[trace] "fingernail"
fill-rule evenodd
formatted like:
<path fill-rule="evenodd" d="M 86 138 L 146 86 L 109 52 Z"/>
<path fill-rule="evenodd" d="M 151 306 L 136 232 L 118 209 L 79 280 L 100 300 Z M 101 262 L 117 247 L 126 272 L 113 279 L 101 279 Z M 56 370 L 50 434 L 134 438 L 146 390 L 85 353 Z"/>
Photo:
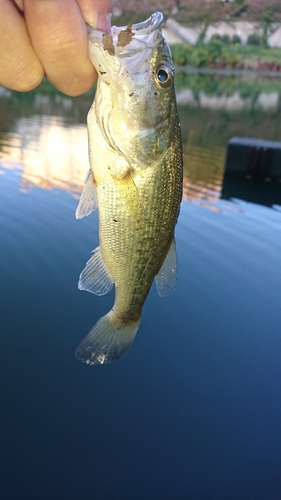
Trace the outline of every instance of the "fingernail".
<path fill-rule="evenodd" d="M 105 33 L 110 34 L 111 32 L 111 14 L 101 12 L 100 14 L 99 12 L 98 18 L 97 29 Z"/>

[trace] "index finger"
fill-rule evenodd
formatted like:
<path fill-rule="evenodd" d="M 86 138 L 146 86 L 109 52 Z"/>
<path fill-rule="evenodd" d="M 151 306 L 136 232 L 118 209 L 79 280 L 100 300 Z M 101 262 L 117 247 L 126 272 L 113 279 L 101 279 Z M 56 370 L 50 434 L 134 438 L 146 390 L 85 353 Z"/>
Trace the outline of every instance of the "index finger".
<path fill-rule="evenodd" d="M 14 90 L 23 91 L 30 90 L 38 85 L 41 81 L 44 75 L 44 69 L 39 59 L 33 49 L 24 19 L 11 0 L 0 0 L 0 41 L 1 53 L 0 76 L 0 84 L 5 86 Z"/>
<path fill-rule="evenodd" d="M 96 78 L 96 72 L 88 56 L 88 39 L 86 27 L 80 8 L 75 0 L 23 0 L 24 14 L 30 38 L 35 51 L 39 59 L 42 63 L 48 78 L 59 90 L 69 95 L 76 95 L 84 93 L 91 88 Z"/>

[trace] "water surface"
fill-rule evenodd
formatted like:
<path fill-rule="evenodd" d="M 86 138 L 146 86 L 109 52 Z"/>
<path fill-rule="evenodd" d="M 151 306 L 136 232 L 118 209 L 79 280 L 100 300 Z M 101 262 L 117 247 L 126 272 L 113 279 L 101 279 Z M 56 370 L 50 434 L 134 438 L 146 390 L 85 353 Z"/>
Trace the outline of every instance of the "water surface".
<path fill-rule="evenodd" d="M 1 354 L 1 430 L 1 498 L 16 500 L 165 499 L 171 500 L 279 499 L 281 490 L 281 272 L 281 199 L 266 205 L 259 196 L 253 204 L 236 189 L 229 198 L 222 193 L 226 141 L 233 135 L 281 140 L 279 101 L 276 108 L 267 110 L 253 107 L 237 110 L 187 103 L 180 106 L 184 145 L 185 170 L 183 203 L 176 231 L 179 266 L 178 287 L 172 296 L 161 299 L 153 286 L 145 305 L 140 330 L 129 353 L 122 361 L 109 365 L 88 367 L 74 358 L 75 348 L 97 320 L 112 307 L 114 292 L 100 298 L 77 290 L 77 278 L 91 252 L 98 243 L 97 213 L 77 222 L 73 217 L 88 165 L 85 119 L 90 103 L 89 97 L 72 99 L 36 94 L 23 97 L 3 93 L 0 102 L 0 134 Z M 190 82 L 186 86 L 196 97 L 199 89 Z M 208 84 L 200 90 L 212 97 Z"/>

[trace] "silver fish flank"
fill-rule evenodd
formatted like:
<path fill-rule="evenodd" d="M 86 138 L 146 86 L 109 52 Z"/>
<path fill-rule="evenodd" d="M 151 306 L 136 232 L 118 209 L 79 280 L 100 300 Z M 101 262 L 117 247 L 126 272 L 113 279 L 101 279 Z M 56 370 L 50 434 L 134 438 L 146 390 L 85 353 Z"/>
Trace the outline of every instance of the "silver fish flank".
<path fill-rule="evenodd" d="M 115 300 L 112 310 L 98 321 L 76 350 L 76 357 L 89 364 L 100 364 L 119 359 L 128 351 L 139 327 L 142 308 L 154 279 L 160 296 L 167 296 L 175 289 L 177 274 L 177 263 L 174 233 L 182 195 L 182 150 L 180 128 L 176 105 L 172 60 L 169 48 L 161 32 L 162 14 L 158 12 L 142 23 L 120 28 L 113 26 L 110 35 L 89 28 L 89 49 L 90 57 L 99 75 L 95 98 L 88 115 L 89 154 L 91 167 L 76 213 L 77 219 L 89 215 L 98 205 L 99 213 L 99 233 L 100 245 L 95 249 L 80 276 L 78 288 L 99 295 L 106 294 L 115 284 Z"/>

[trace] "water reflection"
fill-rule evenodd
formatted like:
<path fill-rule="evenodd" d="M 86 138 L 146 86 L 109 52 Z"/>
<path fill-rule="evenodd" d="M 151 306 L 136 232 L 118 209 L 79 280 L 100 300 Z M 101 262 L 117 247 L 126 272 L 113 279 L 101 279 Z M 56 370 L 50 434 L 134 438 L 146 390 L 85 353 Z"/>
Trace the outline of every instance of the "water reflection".
<path fill-rule="evenodd" d="M 29 117 L 18 118 L 11 131 L 3 135 L 0 142 L 0 159 L 2 168 L 21 168 L 21 188 L 28 190 L 35 186 L 45 189 L 52 189 L 57 188 L 64 189 L 75 195 L 83 185 L 83 180 L 88 169 L 88 158 L 87 131 L 85 125 L 70 125 L 64 120 L 58 116 L 33 115 Z"/>
<path fill-rule="evenodd" d="M 0 183 L 1 296 L 2 408 L 1 416 L 3 469 L 1 488 L 2 498 L 42 498 L 42 490 L 46 498 L 88 499 L 97 498 L 115 499 L 117 490 L 121 498 L 202 498 L 280 498 L 280 423 L 281 279 L 279 274 L 281 249 L 281 206 L 275 210 L 239 200 L 225 201 L 220 198 L 226 143 L 234 135 L 281 140 L 280 112 L 238 111 L 183 106 L 179 107 L 183 135 L 185 164 L 184 199 L 176 231 L 179 266 L 178 287 L 169 300 L 159 299 L 154 286 L 148 298 L 138 343 L 124 362 L 99 370 L 89 370 L 74 359 L 74 349 L 96 320 L 112 306 L 112 294 L 102 298 L 79 292 L 76 285 L 78 276 L 93 247 L 97 245 L 98 216 L 74 220 L 75 201 L 64 189 L 75 195 L 75 185 L 83 182 L 88 165 L 85 121 L 90 99 L 62 103 L 62 96 L 0 98 Z M 31 189 L 28 195 L 19 192 L 19 177 L 23 189 Z M 16 172 L 6 169 L 20 167 Z"/>
<path fill-rule="evenodd" d="M 0 159 L 2 168 L 8 169 L 21 168 L 21 188 L 27 191 L 35 186 L 45 189 L 51 189 L 58 188 L 66 190 L 75 196 L 81 191 L 86 173 L 89 167 L 87 130 L 86 125 L 70 125 L 63 118 L 55 116 L 33 115 L 29 117 L 18 118 L 12 128 L 12 132 L 5 132 L 0 140 Z M 219 199 L 221 189 L 225 150 L 221 147 L 207 148 L 189 143 L 184 145 L 184 180 L 183 199 L 196 202 L 203 200 L 214 203 Z"/>
<path fill-rule="evenodd" d="M 192 143 L 184 145 L 184 171 L 183 194 L 183 200 L 192 201 L 201 204 L 203 200 L 208 202 L 213 205 L 219 200 L 221 189 L 224 164 L 225 152 L 224 148 L 220 147 L 203 147 Z"/>
<path fill-rule="evenodd" d="M 227 143 L 231 136 L 237 135 L 277 140 L 281 138 L 279 105 L 281 92 L 281 86 L 279 93 L 276 83 L 266 91 L 263 83 L 258 90 L 250 95 L 244 90 L 240 92 L 233 80 L 228 81 L 231 90 L 227 91 L 226 83 L 214 79 L 210 85 L 209 77 L 194 80 L 193 75 L 182 80 L 178 79 L 177 93 L 183 138 L 184 168 L 183 200 L 192 202 L 213 210 L 221 210 L 219 203 L 221 198 L 244 197 L 244 191 L 238 188 L 237 182 L 224 179 L 224 169 Z M 0 160 L 3 174 L 6 169 L 19 168 L 21 177 L 20 188 L 26 192 L 36 186 L 45 189 L 63 188 L 76 197 L 81 191 L 88 166 L 88 150 L 86 120 L 86 115 L 92 99 L 91 95 L 71 99 L 60 94 L 50 95 L 31 93 L 27 95 L 15 94 L 2 89 L 0 96 Z M 279 190 L 274 193 L 274 203 L 278 204 Z M 262 196 L 259 203 L 263 203 Z M 241 87 L 245 86 L 244 80 Z"/>
<path fill-rule="evenodd" d="M 268 112 L 277 111 L 279 108 L 279 104 L 280 96 L 278 92 L 261 92 L 257 95 L 253 95 L 245 97 L 238 91 L 236 91 L 230 95 L 224 93 L 221 95 L 209 95 L 203 91 L 199 91 L 197 95 L 191 89 L 187 88 L 182 90 L 177 93 L 177 101 L 179 105 L 197 106 L 203 108 L 227 110 L 231 110 L 233 111 L 255 109 L 262 110 Z"/>

